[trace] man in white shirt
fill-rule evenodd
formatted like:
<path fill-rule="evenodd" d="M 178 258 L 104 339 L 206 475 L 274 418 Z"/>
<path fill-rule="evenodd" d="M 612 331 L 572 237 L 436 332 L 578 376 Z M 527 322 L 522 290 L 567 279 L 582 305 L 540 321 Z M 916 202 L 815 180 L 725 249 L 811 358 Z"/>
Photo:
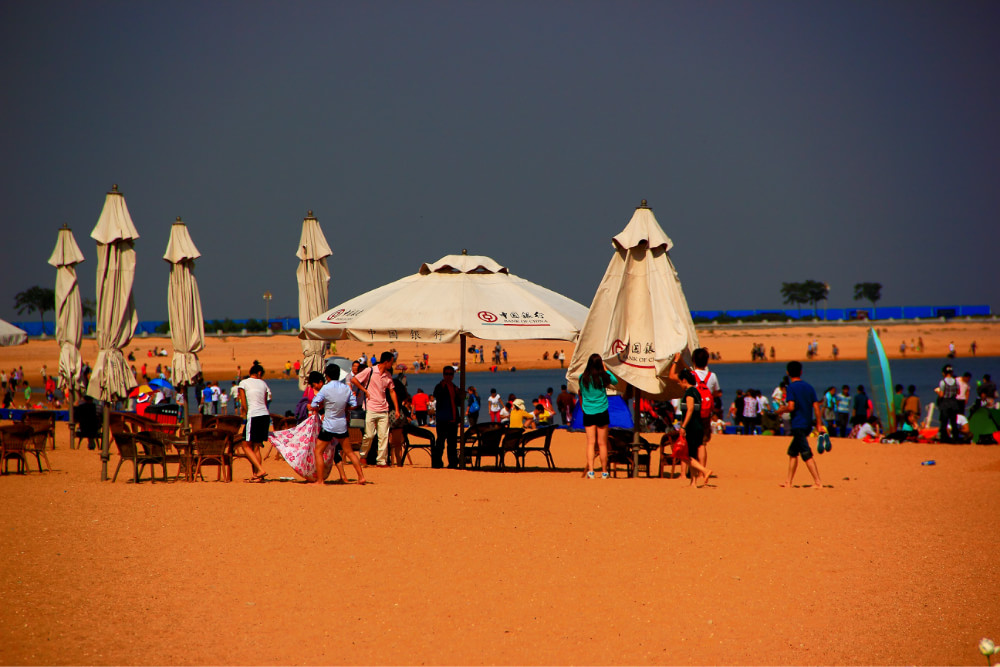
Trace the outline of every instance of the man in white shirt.
<path fill-rule="evenodd" d="M 262 482 L 267 475 L 263 470 L 259 452 L 260 447 L 267 439 L 270 426 L 270 417 L 268 405 L 272 397 L 269 387 L 262 379 L 265 369 L 259 364 L 255 364 L 251 367 L 249 376 L 239 384 L 239 400 L 242 414 L 246 419 L 245 431 L 246 435 L 245 441 L 240 443 L 244 453 L 253 465 L 254 472 L 250 482 Z"/>

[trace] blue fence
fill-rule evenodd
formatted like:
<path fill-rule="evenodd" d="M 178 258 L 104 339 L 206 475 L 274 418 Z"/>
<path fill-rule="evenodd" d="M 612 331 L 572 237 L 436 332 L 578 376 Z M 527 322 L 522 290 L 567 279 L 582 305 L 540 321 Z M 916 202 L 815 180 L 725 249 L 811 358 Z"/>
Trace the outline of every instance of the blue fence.
<path fill-rule="evenodd" d="M 919 306 L 860 308 L 818 308 L 815 313 L 817 319 L 831 321 L 867 319 L 872 320 L 934 319 L 942 317 L 948 319 L 956 317 L 987 317 L 992 315 L 990 305 L 951 305 L 947 306 Z M 811 308 L 797 309 L 727 310 L 700 310 L 690 312 L 695 320 L 748 319 L 771 314 L 775 319 L 810 320 L 815 316 Z M 271 330 L 278 331 L 298 330 L 299 318 L 273 318 L 269 320 Z M 141 321 L 136 330 L 136 335 L 156 335 L 156 329 L 165 324 L 164 320 Z M 30 336 L 39 336 L 42 332 L 41 321 L 30 322 L 14 322 Z M 55 323 L 48 320 L 45 324 L 45 335 L 55 336 Z M 93 334 L 95 326 L 94 322 L 84 322 L 84 335 Z M 250 319 L 231 320 L 238 325 L 245 325 Z M 214 335 L 215 331 L 206 321 L 206 333 Z"/>
<path fill-rule="evenodd" d="M 888 320 L 927 319 L 963 317 L 987 317 L 992 315 L 990 305 L 948 305 L 946 306 L 906 306 L 854 308 L 817 308 L 815 312 L 810 308 L 796 309 L 732 310 L 700 310 L 691 312 L 693 319 L 715 320 L 724 318 L 739 319 L 749 319 L 767 315 L 777 318 L 797 320 L 811 320 L 815 317 L 821 320 L 831 321 L 867 319 L 872 320 Z"/>

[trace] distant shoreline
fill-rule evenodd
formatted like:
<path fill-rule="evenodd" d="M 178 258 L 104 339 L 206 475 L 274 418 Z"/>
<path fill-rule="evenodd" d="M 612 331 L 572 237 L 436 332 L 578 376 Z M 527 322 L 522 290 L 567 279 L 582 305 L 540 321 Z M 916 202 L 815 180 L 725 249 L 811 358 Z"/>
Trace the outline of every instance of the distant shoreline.
<path fill-rule="evenodd" d="M 976 341 L 976 356 L 1000 356 L 1000 321 L 992 318 L 956 321 L 924 320 L 906 322 L 882 321 L 705 324 L 697 325 L 700 344 L 721 355 L 720 363 L 751 363 L 750 350 L 754 343 L 763 344 L 771 362 L 770 348 L 775 347 L 774 361 L 805 360 L 807 345 L 814 340 L 819 346 L 818 360 L 832 360 L 832 346 L 838 346 L 840 361 L 865 359 L 867 332 L 872 325 L 878 330 L 889 358 L 940 358 L 946 356 L 949 342 L 954 342 L 959 359 L 971 356 L 970 343 Z M 212 334 L 205 335 L 205 349 L 198 354 L 207 380 L 231 381 L 239 370 L 245 374 L 255 359 L 261 361 L 267 371 L 266 377 L 282 377 L 285 364 L 302 358 L 301 341 L 292 333 L 258 334 Z M 363 354 L 370 356 L 392 348 L 397 349 L 399 362 L 412 372 L 413 361 L 428 354 L 431 373 L 438 373 L 443 364 L 457 363 L 459 359 L 458 343 L 370 343 L 342 340 L 336 342 L 336 354 L 354 359 Z M 23 346 L 0 348 L 0 368 L 8 371 L 22 365 L 32 384 L 41 381 L 41 365 L 45 365 L 49 374 L 58 373 L 59 347 L 52 336 L 32 338 Z M 558 361 L 543 358 L 546 352 L 564 351 L 569 359 L 573 353 L 573 344 L 565 341 L 526 340 L 500 342 L 508 353 L 508 361 L 498 369 L 505 372 L 512 366 L 523 370 L 560 368 Z M 169 368 L 172 357 L 171 341 L 167 335 L 138 335 L 126 348 L 135 355 L 137 373 L 144 362 L 151 377 L 157 363 Z M 80 354 L 92 365 L 97 355 L 96 341 L 91 337 L 84 339 Z M 483 345 L 487 361 L 495 341 L 469 338 L 468 345 Z M 147 356 L 154 347 L 168 350 L 168 356 Z M 917 352 L 914 347 L 922 337 L 924 343 L 922 351 Z M 900 343 L 906 341 L 906 355 L 901 354 Z M 468 363 L 469 367 L 485 368 L 490 366 Z"/>

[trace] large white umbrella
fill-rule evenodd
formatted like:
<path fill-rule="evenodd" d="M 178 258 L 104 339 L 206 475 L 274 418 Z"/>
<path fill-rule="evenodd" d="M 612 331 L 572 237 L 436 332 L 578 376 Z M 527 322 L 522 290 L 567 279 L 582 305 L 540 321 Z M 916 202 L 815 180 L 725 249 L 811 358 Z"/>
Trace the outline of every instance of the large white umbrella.
<path fill-rule="evenodd" d="M 109 457 L 109 424 L 110 402 L 123 397 L 137 384 L 121 350 L 131 341 L 138 322 L 132 291 L 136 264 L 134 240 L 139 237 L 128 211 L 124 197 L 115 184 L 107 195 L 102 213 L 91 235 L 97 243 L 98 266 L 96 287 L 97 301 L 96 334 L 98 354 L 86 393 L 104 402 L 104 419 L 102 457 L 102 481 L 107 479 L 107 464 Z"/>
<path fill-rule="evenodd" d="M 450 342 L 467 335 L 486 340 L 575 339 L 586 317 L 587 309 L 575 301 L 515 275 L 488 256 L 447 255 L 436 262 L 422 264 L 418 272 L 344 302 L 305 324 L 300 338 L 319 340 L 346 338 L 367 342 Z"/>
<path fill-rule="evenodd" d="M 600 354 L 607 368 L 616 376 L 637 389 L 659 398 L 680 397 L 680 386 L 667 379 L 669 367 L 675 354 L 681 351 L 689 361 L 691 352 L 698 347 L 698 338 L 677 272 L 669 256 L 673 243 L 658 224 L 651 210 L 644 199 L 624 230 L 612 238 L 614 253 L 596 293 L 567 370 L 567 382 L 574 391 L 578 390 L 578 380 L 591 353 Z"/>
<path fill-rule="evenodd" d="M 8 346 L 19 345 L 27 343 L 27 333 L 23 330 L 9 323 L 4 320 L 0 320 L 0 346 Z"/>
<path fill-rule="evenodd" d="M 587 309 L 571 299 L 510 273 L 508 269 L 489 257 L 466 255 L 447 255 L 436 262 L 422 264 L 418 272 L 344 302 L 305 324 L 299 338 L 326 340 L 349 338 L 360 341 L 391 343 L 401 341 L 447 343 L 460 340 L 460 387 L 465 390 L 466 336 L 487 340 L 519 340 L 536 339 L 575 340 L 587 314 Z"/>
<path fill-rule="evenodd" d="M 300 324 L 308 322 L 325 312 L 328 307 L 328 285 L 330 277 L 326 258 L 332 254 L 318 221 L 310 210 L 303 222 L 298 250 L 296 254 L 300 261 L 296 273 L 298 286 L 299 304 L 298 309 Z M 299 378 L 300 389 L 305 387 L 305 380 L 311 371 L 323 372 L 325 341 L 303 340 L 301 344 L 303 353 L 303 362 L 300 369 Z"/>
<path fill-rule="evenodd" d="M 167 248 L 163 257 L 170 265 L 168 288 L 168 314 L 174 355 L 172 361 L 171 379 L 175 387 L 185 394 L 185 424 L 188 416 L 187 386 L 193 383 L 201 368 L 197 353 L 204 349 L 204 323 L 199 290 L 194 271 L 194 260 L 201 256 L 192 240 L 186 226 L 178 216 L 172 226 Z"/>
<path fill-rule="evenodd" d="M 70 448 L 73 448 L 75 434 L 73 409 L 77 390 L 81 380 L 82 361 L 79 349 L 82 338 L 82 307 L 75 265 L 84 261 L 84 257 L 69 227 L 65 223 L 58 233 L 56 246 L 47 263 L 57 268 L 55 297 L 56 319 L 56 336 L 60 347 L 59 370 L 59 386 L 67 391 L 69 399 L 69 414 Z"/>
<path fill-rule="evenodd" d="M 168 286 L 168 312 L 172 343 L 174 350 L 171 377 L 174 386 L 191 384 L 201 370 L 197 353 L 204 349 L 204 324 L 198 285 L 194 272 L 194 260 L 200 257 L 200 253 L 194 244 L 185 223 L 178 216 L 172 226 L 167 248 L 163 258 L 171 265 Z"/>

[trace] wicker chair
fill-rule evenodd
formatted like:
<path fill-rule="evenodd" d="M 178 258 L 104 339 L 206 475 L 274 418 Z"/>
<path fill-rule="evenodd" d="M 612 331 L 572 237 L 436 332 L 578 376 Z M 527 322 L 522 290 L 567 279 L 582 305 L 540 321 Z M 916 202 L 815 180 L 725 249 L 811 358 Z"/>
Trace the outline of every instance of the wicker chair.
<path fill-rule="evenodd" d="M 147 464 L 151 466 L 161 464 L 163 468 L 163 478 L 165 482 L 167 477 L 166 468 L 166 459 L 162 452 L 153 451 L 147 455 L 146 451 L 139 452 L 140 446 L 136 441 L 138 434 L 122 430 L 113 430 L 112 435 L 120 456 L 112 481 L 115 482 L 121 467 L 127 460 L 133 463 L 133 482 L 137 484 L 141 482 L 142 470 Z M 151 472 L 151 481 L 155 483 L 155 473 Z"/>
<path fill-rule="evenodd" d="M 3 473 L 8 474 L 8 461 L 12 458 L 17 461 L 17 472 L 22 474 L 27 471 L 27 461 L 25 453 L 33 432 L 32 428 L 25 424 L 13 424 L 0 427 L 0 456 L 3 462 Z"/>
<path fill-rule="evenodd" d="M 194 446 L 195 477 L 201 476 L 201 467 L 206 464 L 218 466 L 217 481 L 231 481 L 233 456 L 232 454 L 233 436 L 231 432 L 223 429 L 202 429 L 191 433 L 191 440 Z"/>
<path fill-rule="evenodd" d="M 521 460 L 520 466 L 523 468 L 525 465 L 526 454 L 530 452 L 541 452 L 545 457 L 547 465 L 551 470 L 556 468 L 550 449 L 553 435 L 556 430 L 555 425 L 551 425 L 523 433 L 521 439 L 519 453 Z M 541 440 L 541 445 L 537 442 Z"/>
<path fill-rule="evenodd" d="M 43 442 L 43 449 L 47 442 L 51 442 L 52 449 L 55 449 L 55 435 L 56 413 L 52 411 L 46 411 L 29 411 L 24 414 L 23 422 L 31 427 L 37 432 L 41 432 L 45 434 L 45 442 Z"/>
<path fill-rule="evenodd" d="M 466 430 L 460 442 L 459 467 L 464 469 L 467 461 L 475 457 L 475 467 L 479 467 L 481 459 L 481 449 L 485 437 L 487 448 L 494 446 L 496 450 L 486 455 L 497 456 L 505 427 L 498 423 L 488 422 L 482 422 Z"/>
<path fill-rule="evenodd" d="M 46 450 L 49 437 L 53 429 L 49 424 L 44 423 L 40 423 L 38 428 L 32 427 L 32 433 L 25 445 L 25 454 L 29 454 L 34 456 L 40 472 L 44 472 L 42 465 L 43 458 L 50 472 L 52 468 L 51 464 L 47 457 Z"/>
<path fill-rule="evenodd" d="M 415 449 L 426 449 L 431 456 L 435 440 L 435 434 L 428 429 L 408 424 L 404 430 L 404 438 L 403 461 L 407 460 L 410 450 Z M 413 442 L 416 440 L 422 440 L 425 442 Z"/>
<path fill-rule="evenodd" d="M 503 469 L 505 465 L 506 454 L 510 453 L 513 454 L 516 468 L 520 468 L 522 457 L 521 453 L 522 445 L 522 438 L 525 433 L 524 428 L 511 428 L 509 427 L 504 429 L 497 460 L 497 467 Z"/>

